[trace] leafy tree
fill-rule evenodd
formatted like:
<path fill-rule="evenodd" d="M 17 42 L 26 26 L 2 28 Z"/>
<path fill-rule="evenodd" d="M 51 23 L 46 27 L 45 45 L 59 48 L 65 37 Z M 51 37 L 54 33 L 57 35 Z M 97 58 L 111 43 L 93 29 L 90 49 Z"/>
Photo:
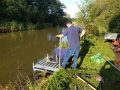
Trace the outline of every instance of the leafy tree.
<path fill-rule="evenodd" d="M 104 32 L 108 31 L 110 32 L 114 32 L 115 29 L 117 33 L 118 32 L 120 31 L 118 31 L 120 27 L 119 28 L 119 23 L 120 17 L 119 19 L 120 13 L 120 0 L 115 0 L 117 1 L 111 0 L 85 0 L 83 4 L 82 2 L 81 8 L 79 4 L 79 8 L 80 8 L 78 15 L 77 14 L 77 19 L 76 21 L 80 23 L 80 21 L 82 25 L 93 25 L 97 26 L 97 27 L 100 32 Z"/>
<path fill-rule="evenodd" d="M 57 20 L 64 17 L 63 16 L 66 14 L 63 11 L 63 10 L 65 7 L 64 3 L 63 5 L 59 0 L 3 0 L 1 1 L 0 2 L 0 12 L 1 10 L 0 17 L 0 24 L 6 23 L 7 22 L 8 24 L 13 21 L 20 23 L 20 26 L 22 22 L 23 26 L 27 26 L 25 27 L 29 26 L 27 25 L 28 23 L 32 25 L 36 24 L 43 27 L 47 23 L 49 23 L 55 25 L 62 23 Z"/>

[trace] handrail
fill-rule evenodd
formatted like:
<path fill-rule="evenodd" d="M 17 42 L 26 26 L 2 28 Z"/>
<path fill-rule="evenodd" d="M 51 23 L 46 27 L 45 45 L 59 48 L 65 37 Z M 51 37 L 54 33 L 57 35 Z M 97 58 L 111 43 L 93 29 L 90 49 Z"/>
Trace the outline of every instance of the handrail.
<path fill-rule="evenodd" d="M 61 50 L 61 38 L 60 36 L 59 45 L 59 69 L 60 67 L 60 62 Z"/>

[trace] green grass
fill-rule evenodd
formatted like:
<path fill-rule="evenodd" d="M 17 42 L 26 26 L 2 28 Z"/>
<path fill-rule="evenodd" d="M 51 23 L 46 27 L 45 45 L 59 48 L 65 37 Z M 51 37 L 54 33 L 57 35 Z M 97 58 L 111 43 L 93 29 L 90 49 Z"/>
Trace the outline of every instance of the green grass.
<path fill-rule="evenodd" d="M 103 85 L 103 89 L 101 90 L 119 90 L 120 86 L 120 83 L 119 78 L 120 72 L 117 70 L 107 62 L 104 60 L 104 63 L 100 64 L 97 64 L 91 61 L 90 57 L 98 53 L 101 53 L 103 56 L 105 58 L 110 61 L 110 62 L 114 64 L 114 54 L 110 48 L 110 47 L 109 43 L 106 42 L 105 44 L 104 39 L 103 37 L 99 37 L 97 41 L 96 39 L 95 46 L 92 46 L 89 50 L 89 51 L 86 55 L 81 66 L 81 67 L 88 68 L 91 70 L 91 74 L 95 75 L 93 74 L 95 73 L 99 73 L 103 76 L 105 81 Z M 95 83 L 93 84 L 97 87 L 98 87 L 98 83 L 96 81 L 94 82 L 94 80 L 90 80 L 91 83 Z M 119 83 L 119 87 L 118 85 Z"/>
<path fill-rule="evenodd" d="M 99 73 L 104 79 L 104 83 L 102 83 L 102 90 L 119 90 L 120 88 L 120 82 L 119 80 L 120 72 L 117 70 L 107 62 L 104 60 L 105 61 L 101 64 L 98 64 L 92 61 L 91 61 L 90 57 L 97 54 L 97 53 L 101 53 L 104 57 L 105 58 L 110 61 L 110 62 L 114 64 L 114 54 L 110 48 L 110 46 L 108 42 L 104 43 L 104 38 L 102 37 L 98 37 L 100 38 L 91 39 L 92 40 L 93 43 L 92 43 L 88 40 L 84 41 L 83 39 L 82 43 L 82 46 L 80 55 L 78 69 L 70 69 L 69 67 L 66 69 L 62 69 L 62 68 L 57 72 L 50 76 L 50 78 L 43 89 L 44 90 L 74 90 L 75 83 L 78 87 L 78 90 L 83 90 L 83 87 L 86 86 L 88 90 L 94 90 L 89 87 L 89 86 L 84 83 L 79 79 L 74 77 L 76 75 L 81 75 L 81 77 L 87 81 L 99 90 L 99 86 L 100 82 L 98 81 L 96 81 L 96 74 Z M 85 73 L 90 74 L 91 76 L 91 78 L 87 78 L 85 77 Z M 83 46 L 85 44 L 87 45 Z"/>

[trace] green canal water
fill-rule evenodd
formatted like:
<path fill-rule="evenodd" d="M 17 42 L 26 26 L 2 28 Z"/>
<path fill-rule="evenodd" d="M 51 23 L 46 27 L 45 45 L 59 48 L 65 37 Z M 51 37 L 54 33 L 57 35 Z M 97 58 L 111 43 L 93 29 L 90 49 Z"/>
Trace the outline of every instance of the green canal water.
<path fill-rule="evenodd" d="M 55 45 L 58 46 L 59 41 L 60 40 L 55 38 L 55 35 L 58 34 L 62 33 L 62 31 L 66 28 L 46 28 L 48 29 L 44 29 L 31 31 L 13 32 L 9 33 L 1 33 L 0 36 L 0 84 L 8 84 L 9 81 L 13 82 L 14 84 L 15 80 L 19 79 L 18 66 L 21 72 L 22 73 L 33 72 L 32 65 L 33 62 L 37 62 L 38 60 L 42 59 L 48 54 L 52 54 L 52 51 L 55 47 Z"/>

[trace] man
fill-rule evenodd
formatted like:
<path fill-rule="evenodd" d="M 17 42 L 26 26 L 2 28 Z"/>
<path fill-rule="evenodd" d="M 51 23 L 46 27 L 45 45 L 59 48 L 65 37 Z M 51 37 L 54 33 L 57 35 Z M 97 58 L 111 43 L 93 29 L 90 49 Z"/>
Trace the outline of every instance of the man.
<path fill-rule="evenodd" d="M 73 26 L 72 22 L 71 21 L 67 21 L 66 24 L 67 28 L 68 27 L 62 34 L 56 35 L 56 37 L 63 38 L 61 37 L 67 36 L 68 42 L 68 49 L 65 57 L 62 65 L 63 68 L 66 68 L 66 65 L 68 61 L 72 54 L 73 55 L 74 53 L 74 61 L 72 67 L 73 68 L 75 69 L 77 67 L 78 57 L 80 50 L 80 38 L 85 34 L 85 30 L 82 29 L 76 26 Z"/>

